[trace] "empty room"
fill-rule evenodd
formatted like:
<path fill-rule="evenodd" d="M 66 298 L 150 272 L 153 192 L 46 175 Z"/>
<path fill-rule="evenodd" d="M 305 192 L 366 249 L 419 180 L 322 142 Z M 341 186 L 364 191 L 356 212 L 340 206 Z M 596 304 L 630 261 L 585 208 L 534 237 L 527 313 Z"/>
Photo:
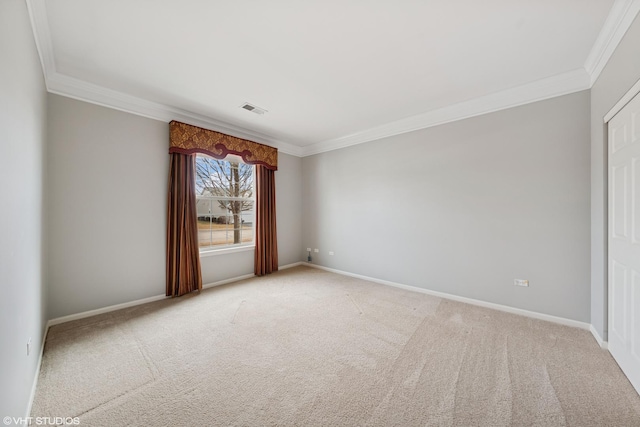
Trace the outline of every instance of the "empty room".
<path fill-rule="evenodd" d="M 180 426 L 640 426 L 640 0 L 342 1 L 0 0 L 0 416 L 3 425 Z"/>

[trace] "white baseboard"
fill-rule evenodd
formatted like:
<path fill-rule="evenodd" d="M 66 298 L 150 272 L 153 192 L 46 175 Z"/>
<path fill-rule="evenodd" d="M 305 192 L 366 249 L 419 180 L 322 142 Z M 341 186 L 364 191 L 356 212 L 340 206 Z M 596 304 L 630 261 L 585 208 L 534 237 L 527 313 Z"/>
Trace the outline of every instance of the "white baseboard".
<path fill-rule="evenodd" d="M 600 347 L 605 350 L 608 350 L 608 342 L 603 340 L 602 338 L 593 325 L 592 326 L 591 324 L 589 329 L 592 334 Z"/>
<path fill-rule="evenodd" d="M 158 295 L 150 297 L 96 309 L 56 318 L 52 319 L 47 322 L 47 327 L 71 321 L 89 317 L 109 312 L 144 304 L 165 299 L 170 297 L 163 295 Z M 210 283 L 203 285 L 203 289 L 206 289 L 230 283 L 255 277 L 253 273 L 243 275 Z M 303 262 L 295 262 L 297 263 L 288 264 L 283 266 L 279 266 L 279 270 L 283 270 L 295 267 L 303 264 Z"/>
<path fill-rule="evenodd" d="M 252 272 L 251 274 L 247 274 L 240 276 L 211 283 L 203 285 L 203 289 L 206 289 L 234 282 L 251 278 L 256 277 Z M 283 270 L 294 267 L 304 264 L 301 262 L 297 262 L 295 263 L 289 264 L 277 267 L 279 270 Z"/>
<path fill-rule="evenodd" d="M 283 266 L 279 266 L 279 270 L 283 270 L 299 266 L 305 264 L 304 262 L 300 261 L 301 262 L 297 262 L 289 264 Z"/>
<path fill-rule="evenodd" d="M 546 321 L 587 330 L 591 330 L 591 325 L 588 323 L 546 314 L 526 310 L 503 305 L 484 301 L 426 289 L 361 275 L 309 263 L 302 263 L 308 266 L 347 276 L 369 281 L 380 284 L 394 287 L 425 294 L 478 306 L 515 314 Z"/>
<path fill-rule="evenodd" d="M 49 320 L 48 325 L 51 326 L 97 315 L 118 310 L 151 302 L 162 300 L 170 297 L 163 295 L 159 295 L 128 302 L 105 307 L 56 318 Z"/>
<path fill-rule="evenodd" d="M 255 277 L 255 276 L 252 272 L 251 274 L 247 274 L 231 278 L 218 281 L 210 283 L 203 285 L 202 289 L 206 289 L 219 286 L 230 283 Z"/>
<path fill-rule="evenodd" d="M 35 396 L 36 391 L 43 357 L 46 339 L 47 337 L 50 325 L 49 321 L 47 321 L 44 330 L 37 364 L 34 378 L 30 395 L 28 403 L 27 412 L 25 418 L 30 417 L 31 412 L 33 403 Z"/>
<path fill-rule="evenodd" d="M 108 306 L 101 308 L 78 313 L 60 317 L 49 320 L 48 325 L 51 326 L 72 321 L 94 316 L 101 314 L 148 303 L 163 300 L 172 297 L 164 295 L 158 295 L 150 297 L 131 301 L 124 303 Z M 203 285 L 203 289 L 214 287 L 237 281 L 246 279 L 254 276 L 253 273 L 241 276 L 215 282 Z"/>

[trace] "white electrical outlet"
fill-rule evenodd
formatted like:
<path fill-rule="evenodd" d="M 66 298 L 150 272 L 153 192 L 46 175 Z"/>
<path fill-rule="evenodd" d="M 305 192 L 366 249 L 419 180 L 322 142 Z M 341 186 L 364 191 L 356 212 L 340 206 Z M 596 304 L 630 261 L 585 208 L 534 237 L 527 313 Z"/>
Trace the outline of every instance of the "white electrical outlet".
<path fill-rule="evenodd" d="M 307 252 L 311 252 L 311 248 L 307 248 Z"/>
<path fill-rule="evenodd" d="M 529 281 L 524 279 L 514 279 L 514 284 L 515 286 L 528 287 L 529 285 Z"/>
<path fill-rule="evenodd" d="M 330 256 L 333 256 L 334 254 L 333 250 L 332 252 L 331 250 L 329 253 Z"/>
<path fill-rule="evenodd" d="M 315 254 L 316 253 L 319 253 L 319 249 L 315 248 L 317 249 L 314 249 Z"/>
<path fill-rule="evenodd" d="M 31 337 L 28 339 L 27 346 L 27 356 L 29 356 L 30 355 L 31 345 L 32 340 Z"/>

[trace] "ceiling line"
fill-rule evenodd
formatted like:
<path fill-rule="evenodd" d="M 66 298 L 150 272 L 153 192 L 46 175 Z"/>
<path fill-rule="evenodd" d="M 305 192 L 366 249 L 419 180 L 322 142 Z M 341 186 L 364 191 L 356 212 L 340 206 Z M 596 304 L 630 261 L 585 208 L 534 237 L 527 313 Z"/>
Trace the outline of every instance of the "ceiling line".
<path fill-rule="evenodd" d="M 436 126 L 489 113 L 585 90 L 590 89 L 590 77 L 582 67 L 572 71 L 473 99 L 413 116 L 338 138 L 321 142 L 305 147 L 305 155 L 310 155 L 363 143 L 391 136 Z"/>
<path fill-rule="evenodd" d="M 291 144 L 245 128 L 240 127 L 199 114 L 175 107 L 147 100 L 121 92 L 58 73 L 53 73 L 48 79 L 48 92 L 95 104 L 153 119 L 168 122 L 175 120 L 196 126 L 207 128 L 243 139 L 247 139 L 277 148 L 281 152 L 302 158 L 302 147 Z"/>
<path fill-rule="evenodd" d="M 584 90 L 591 88 L 640 10 L 640 0 L 616 0 L 585 62 L 584 67 L 512 88 L 402 119 L 333 139 L 323 141 L 303 147 L 271 137 L 267 135 L 169 105 L 154 102 L 58 73 L 55 66 L 54 50 L 46 10 L 46 0 L 26 0 L 37 49 L 39 55 L 48 92 L 166 122 L 177 120 L 200 127 L 205 127 L 245 139 L 250 139 L 275 147 L 281 152 L 299 157 L 304 157 L 430 127 Z"/>
<path fill-rule="evenodd" d="M 616 0 L 612 6 L 612 8 L 585 62 L 584 67 L 590 76 L 590 85 L 593 86 L 618 45 L 640 11 L 640 0 Z"/>

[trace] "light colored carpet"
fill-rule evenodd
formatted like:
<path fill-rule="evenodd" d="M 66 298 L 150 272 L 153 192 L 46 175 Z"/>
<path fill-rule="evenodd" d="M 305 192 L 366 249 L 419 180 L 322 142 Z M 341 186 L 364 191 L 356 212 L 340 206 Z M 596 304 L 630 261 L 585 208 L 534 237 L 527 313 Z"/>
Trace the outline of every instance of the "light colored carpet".
<path fill-rule="evenodd" d="M 640 426 L 640 399 L 608 353 L 600 349 L 589 332 L 367 282 L 303 266 L 270 275 L 207 290 L 198 295 L 156 302 L 51 327 L 47 341 L 32 416 L 80 417 L 80 426 L 250 426 L 273 425 L 332 426 Z"/>

